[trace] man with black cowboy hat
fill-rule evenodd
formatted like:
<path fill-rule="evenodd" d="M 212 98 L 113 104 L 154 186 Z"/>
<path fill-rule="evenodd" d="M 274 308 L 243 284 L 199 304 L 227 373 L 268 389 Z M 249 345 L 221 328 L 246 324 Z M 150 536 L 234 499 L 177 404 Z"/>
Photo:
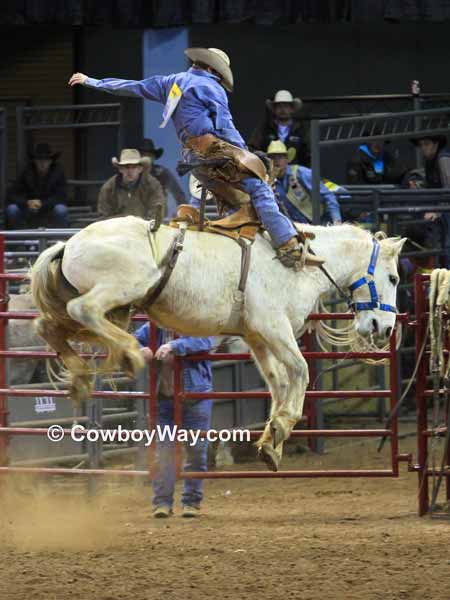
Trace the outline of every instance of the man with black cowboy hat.
<path fill-rule="evenodd" d="M 228 56 L 221 50 L 214 48 L 189 48 L 184 52 L 193 64 L 188 71 L 166 76 L 154 76 L 141 81 L 134 81 L 115 79 L 94 79 L 77 72 L 69 79 L 69 86 L 80 84 L 115 94 L 141 97 L 164 104 L 161 127 L 165 127 L 171 118 L 182 146 L 184 159 L 189 163 L 198 165 L 201 161 L 208 160 L 194 170 L 194 174 L 222 203 L 237 207 L 244 201 L 242 197 L 249 198 L 260 220 L 271 236 L 272 242 L 276 249 L 279 260 L 287 267 L 298 269 L 303 266 L 305 257 L 309 264 L 322 264 L 320 260 L 310 255 L 303 257 L 305 247 L 300 240 L 300 235 L 288 218 L 281 213 L 269 183 L 265 163 L 257 156 L 249 152 L 241 135 L 235 128 L 229 108 L 226 91 L 233 91 L 233 77 Z"/>
<path fill-rule="evenodd" d="M 6 208 L 6 219 L 7 227 L 12 229 L 28 227 L 47 226 L 53 226 L 59 228 L 68 228 L 66 180 L 62 166 L 55 161 L 61 153 L 52 151 L 48 143 L 41 143 L 29 154 L 30 162 L 12 186 L 9 193 L 10 202 Z"/>
<path fill-rule="evenodd" d="M 290 91 L 286 90 L 277 91 L 273 100 L 269 99 L 266 100 L 266 118 L 263 124 L 257 127 L 253 132 L 249 140 L 249 146 L 251 149 L 264 151 L 274 141 L 279 140 L 284 143 L 288 150 L 294 148 L 293 159 L 296 163 L 308 166 L 310 165 L 310 138 L 309 125 L 305 120 L 298 118 L 303 104 L 300 98 L 294 97 Z"/>
<path fill-rule="evenodd" d="M 149 158 L 151 162 L 149 173 L 158 180 L 163 190 L 165 198 L 166 209 L 167 209 L 168 199 L 168 194 L 170 193 L 174 199 L 177 205 L 185 203 L 186 199 L 185 195 L 176 178 L 169 169 L 161 165 L 155 163 L 164 153 L 164 148 L 156 148 L 152 139 L 144 138 L 139 150 L 142 156 Z"/>
<path fill-rule="evenodd" d="M 157 179 L 148 172 L 152 161 L 147 157 L 142 157 L 137 149 L 125 149 L 121 151 L 120 158 L 113 157 L 111 161 L 113 166 L 117 168 L 118 173 L 105 182 L 100 190 L 98 202 L 98 211 L 103 219 L 108 218 L 131 215 L 147 219 L 154 219 L 160 222 L 164 211 L 164 197 L 162 188 Z"/>
<path fill-rule="evenodd" d="M 410 140 L 418 149 L 424 158 L 425 176 L 425 187 L 430 188 L 450 188 L 450 153 L 446 148 L 448 138 L 444 135 L 432 135 L 424 137 L 418 137 Z M 435 221 L 440 218 L 444 229 L 443 236 L 443 244 L 445 252 L 445 264 L 446 268 L 450 268 L 450 213 L 441 213 L 428 212 L 423 216 L 430 221 Z"/>

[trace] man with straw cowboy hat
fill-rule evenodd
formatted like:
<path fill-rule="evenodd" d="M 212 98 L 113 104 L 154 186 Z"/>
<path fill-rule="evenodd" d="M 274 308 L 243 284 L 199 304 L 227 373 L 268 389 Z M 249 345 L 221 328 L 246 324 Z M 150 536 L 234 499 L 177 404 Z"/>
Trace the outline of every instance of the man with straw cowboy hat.
<path fill-rule="evenodd" d="M 255 210 L 263 225 L 269 232 L 279 260 L 287 267 L 298 269 L 303 265 L 305 257 L 308 264 L 316 265 L 323 262 L 311 255 L 303 256 L 304 248 L 298 233 L 288 218 L 281 213 L 269 184 L 266 165 L 258 156 L 249 152 L 243 139 L 235 127 L 229 108 L 226 90 L 232 92 L 234 84 L 229 58 L 224 51 L 214 48 L 189 48 L 184 52 L 193 64 L 187 71 L 166 76 L 155 76 L 139 81 L 116 79 L 95 79 L 80 73 L 73 74 L 69 81 L 70 86 L 80 84 L 114 94 L 140 97 L 164 104 L 161 127 L 165 127 L 171 118 L 183 148 L 183 156 L 186 162 L 197 165 L 193 173 L 221 202 L 236 207 L 242 203 L 242 196 L 248 195 Z"/>
<path fill-rule="evenodd" d="M 164 197 L 163 190 L 158 180 L 149 173 L 151 162 L 148 157 L 142 157 L 139 151 L 135 149 L 125 149 L 121 151 L 120 158 L 113 157 L 111 161 L 113 166 L 117 168 L 118 173 L 105 182 L 100 190 L 98 202 L 98 211 L 102 218 L 108 218 L 131 215 L 147 219 L 154 219 L 160 223 L 163 215 L 164 205 Z"/>

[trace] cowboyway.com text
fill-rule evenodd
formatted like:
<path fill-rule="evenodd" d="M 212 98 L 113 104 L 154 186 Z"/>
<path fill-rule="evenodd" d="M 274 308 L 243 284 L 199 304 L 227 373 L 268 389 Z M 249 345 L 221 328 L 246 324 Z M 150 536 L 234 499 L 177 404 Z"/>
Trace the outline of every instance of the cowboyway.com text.
<path fill-rule="evenodd" d="M 74 424 L 70 430 L 70 437 L 72 441 L 79 442 L 85 441 L 94 442 L 128 442 L 143 443 L 147 447 L 155 441 L 162 442 L 175 442 L 186 443 L 193 446 L 202 441 L 215 442 L 250 442 L 250 431 L 245 429 L 221 430 L 210 429 L 206 431 L 179 428 L 178 426 L 158 425 L 153 429 L 137 429 L 131 430 L 123 428 L 120 424 L 116 429 L 86 429 L 82 424 Z M 59 425 L 51 425 L 47 431 L 47 436 L 50 441 L 57 442 L 63 440 L 67 432 Z"/>

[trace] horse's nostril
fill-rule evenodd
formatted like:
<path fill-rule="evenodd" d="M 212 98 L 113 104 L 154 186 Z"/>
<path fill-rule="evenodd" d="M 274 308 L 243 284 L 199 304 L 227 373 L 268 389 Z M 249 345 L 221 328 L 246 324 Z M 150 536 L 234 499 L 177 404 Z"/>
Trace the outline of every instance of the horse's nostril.
<path fill-rule="evenodd" d="M 386 337 L 389 338 L 391 337 L 392 331 L 392 327 L 387 327 L 386 332 Z"/>
<path fill-rule="evenodd" d="M 378 323 L 376 319 L 372 319 L 372 333 L 378 333 Z"/>

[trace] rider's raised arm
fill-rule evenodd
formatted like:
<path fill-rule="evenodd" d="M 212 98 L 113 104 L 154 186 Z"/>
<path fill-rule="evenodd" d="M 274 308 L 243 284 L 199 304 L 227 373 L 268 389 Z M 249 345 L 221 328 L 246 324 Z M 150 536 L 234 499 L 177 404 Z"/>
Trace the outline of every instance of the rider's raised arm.
<path fill-rule="evenodd" d="M 142 80 L 129 80 L 112 78 L 96 79 L 88 76 L 83 85 L 116 95 L 127 96 L 136 96 L 163 103 L 166 101 L 167 77 L 163 76 L 155 76 Z"/>

